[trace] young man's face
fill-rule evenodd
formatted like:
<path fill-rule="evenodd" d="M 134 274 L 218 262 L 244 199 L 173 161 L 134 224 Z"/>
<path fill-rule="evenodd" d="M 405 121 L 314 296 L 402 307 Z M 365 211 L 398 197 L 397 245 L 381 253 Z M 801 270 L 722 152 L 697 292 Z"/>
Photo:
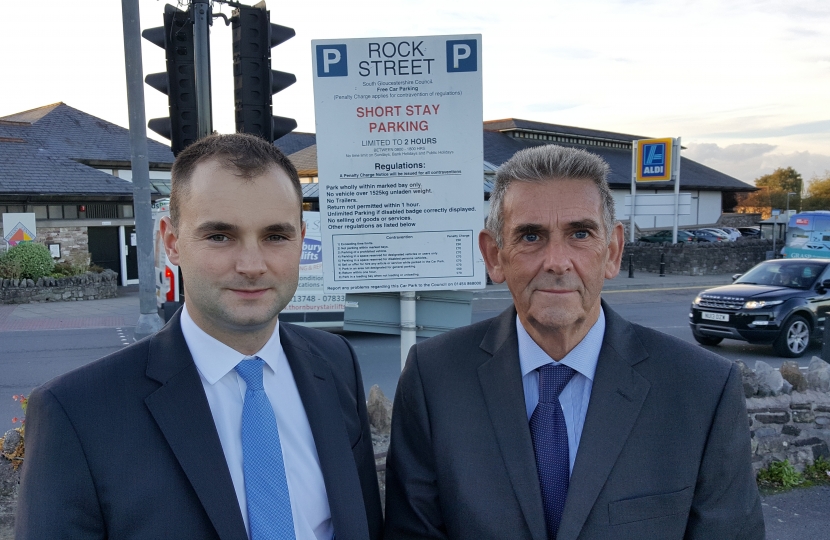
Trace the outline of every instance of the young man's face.
<path fill-rule="evenodd" d="M 251 179 L 240 178 L 214 160 L 198 163 L 193 173 L 185 200 L 179 201 L 179 223 L 175 231 L 168 220 L 162 232 L 169 259 L 182 268 L 188 312 L 196 323 L 209 334 L 226 343 L 222 336 L 248 332 L 255 332 L 274 327 L 279 313 L 290 301 L 297 287 L 305 226 L 302 220 L 300 202 L 287 174 L 276 166 Z"/>

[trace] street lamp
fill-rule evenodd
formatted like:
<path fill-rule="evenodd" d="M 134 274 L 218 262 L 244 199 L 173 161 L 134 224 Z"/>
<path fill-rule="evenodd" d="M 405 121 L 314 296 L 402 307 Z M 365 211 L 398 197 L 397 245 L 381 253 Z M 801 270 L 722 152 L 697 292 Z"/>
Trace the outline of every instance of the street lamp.
<path fill-rule="evenodd" d="M 786 211 L 785 233 L 785 243 L 786 241 L 786 236 L 788 232 L 788 225 L 790 216 L 789 215 L 789 208 L 790 196 L 797 195 L 797 193 L 793 192 L 787 192 Z"/>

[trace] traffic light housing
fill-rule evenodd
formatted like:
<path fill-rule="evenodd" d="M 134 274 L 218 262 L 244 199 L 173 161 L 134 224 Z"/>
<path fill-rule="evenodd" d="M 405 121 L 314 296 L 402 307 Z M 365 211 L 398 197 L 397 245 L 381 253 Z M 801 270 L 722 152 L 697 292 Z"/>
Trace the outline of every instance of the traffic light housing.
<path fill-rule="evenodd" d="M 270 23 L 270 14 L 263 1 L 253 6 L 239 6 L 233 12 L 231 20 L 233 40 L 234 92 L 236 131 L 257 135 L 271 142 L 289 133 L 297 127 L 295 119 L 272 115 L 272 95 L 286 88 L 297 81 L 294 74 L 271 70 L 271 48 L 281 44 L 295 35 L 295 31 L 291 28 Z"/>
<path fill-rule="evenodd" d="M 142 34 L 144 38 L 165 50 L 167 72 L 146 75 L 145 82 L 150 86 L 168 95 L 170 117 L 152 119 L 147 123 L 150 129 L 171 141 L 171 150 L 175 156 L 198 138 L 198 123 L 199 117 L 196 94 L 196 80 L 194 54 L 194 26 L 190 11 L 183 11 L 167 3 L 164 13 L 164 26 L 144 30 Z"/>

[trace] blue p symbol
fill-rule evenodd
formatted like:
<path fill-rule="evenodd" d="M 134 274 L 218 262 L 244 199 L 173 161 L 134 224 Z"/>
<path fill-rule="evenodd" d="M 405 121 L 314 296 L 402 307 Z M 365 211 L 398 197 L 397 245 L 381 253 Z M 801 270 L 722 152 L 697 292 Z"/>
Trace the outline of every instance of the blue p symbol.
<path fill-rule="evenodd" d="M 348 76 L 348 71 L 347 52 L 345 43 L 338 45 L 316 45 L 317 73 L 318 77 L 327 77 Z"/>
<path fill-rule="evenodd" d="M 472 72 L 477 71 L 477 40 L 448 40 L 446 45 L 447 57 L 447 72 Z"/>

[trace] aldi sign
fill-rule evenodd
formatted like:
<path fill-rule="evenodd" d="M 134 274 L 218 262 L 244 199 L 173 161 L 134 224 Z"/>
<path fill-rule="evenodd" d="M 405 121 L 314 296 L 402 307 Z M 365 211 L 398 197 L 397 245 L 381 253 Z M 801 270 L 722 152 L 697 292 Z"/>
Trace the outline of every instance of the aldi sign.
<path fill-rule="evenodd" d="M 672 158 L 673 138 L 664 138 L 662 139 L 648 139 L 636 141 L 637 147 L 636 181 L 640 182 L 669 181 L 672 177 Z"/>

